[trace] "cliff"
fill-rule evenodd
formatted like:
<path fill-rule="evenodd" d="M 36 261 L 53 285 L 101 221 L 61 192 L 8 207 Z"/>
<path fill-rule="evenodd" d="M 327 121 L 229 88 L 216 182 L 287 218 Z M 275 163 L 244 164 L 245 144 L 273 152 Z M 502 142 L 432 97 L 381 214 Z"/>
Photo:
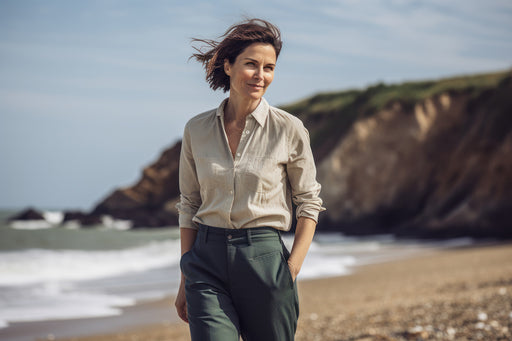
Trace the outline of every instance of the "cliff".
<path fill-rule="evenodd" d="M 379 84 L 366 89 L 320 94 L 282 108 L 300 117 L 310 131 L 311 141 L 318 169 L 318 178 L 323 186 L 322 195 L 328 210 L 322 214 L 319 229 L 334 229 L 350 234 L 392 233 L 407 236 L 433 237 L 476 236 L 512 237 L 512 229 L 507 226 L 512 220 L 512 73 L 507 72 L 393 85 Z M 145 169 L 140 181 L 132 187 L 116 190 L 94 209 L 93 214 L 109 214 L 120 219 L 130 219 L 138 226 L 156 226 L 177 224 L 174 205 L 178 199 L 178 166 L 180 142 L 163 152 L 159 160 Z"/>
<path fill-rule="evenodd" d="M 118 219 L 131 220 L 134 227 L 154 227 L 178 225 L 177 212 L 175 205 L 179 197 L 178 175 L 179 167 L 179 159 L 181 147 L 181 141 L 171 147 L 163 151 L 158 160 L 154 163 L 144 168 L 141 178 L 135 185 L 125 188 L 118 189 L 109 195 L 96 206 L 90 214 L 96 216 L 107 214 Z"/>
<path fill-rule="evenodd" d="M 319 95 L 285 108 L 298 113 L 310 129 L 312 143 L 317 162 L 320 182 L 324 185 L 322 194 L 329 212 L 323 215 L 322 227 L 340 229 L 351 234 L 384 233 L 443 237 L 462 235 L 485 236 L 511 236 L 506 226 L 512 217 L 509 212 L 512 205 L 512 157 L 512 100 L 511 73 L 501 73 L 448 79 L 435 82 L 419 82 L 388 86 L 381 84 L 365 90 Z"/>

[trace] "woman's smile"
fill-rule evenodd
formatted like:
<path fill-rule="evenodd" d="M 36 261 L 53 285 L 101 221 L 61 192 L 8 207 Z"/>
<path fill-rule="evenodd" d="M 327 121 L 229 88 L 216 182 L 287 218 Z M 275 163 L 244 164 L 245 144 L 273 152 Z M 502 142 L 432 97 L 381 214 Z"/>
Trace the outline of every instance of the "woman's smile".
<path fill-rule="evenodd" d="M 256 89 L 262 89 L 265 87 L 262 85 L 254 84 L 250 84 L 248 85 Z"/>

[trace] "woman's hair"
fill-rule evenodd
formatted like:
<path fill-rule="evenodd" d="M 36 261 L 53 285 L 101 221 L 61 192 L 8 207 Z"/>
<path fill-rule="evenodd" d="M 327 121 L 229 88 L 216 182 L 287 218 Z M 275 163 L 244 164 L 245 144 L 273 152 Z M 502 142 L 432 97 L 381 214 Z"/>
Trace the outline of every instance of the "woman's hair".
<path fill-rule="evenodd" d="M 224 61 L 227 59 L 231 64 L 235 62 L 236 58 L 250 45 L 254 43 L 268 43 L 274 47 L 276 55 L 276 60 L 279 55 L 282 45 L 279 29 L 274 25 L 262 19 L 248 19 L 240 23 L 233 25 L 221 36 L 222 40 L 218 41 L 206 39 L 192 39 L 193 42 L 199 42 L 205 45 L 201 48 L 193 48 L 198 52 L 190 56 L 203 64 L 206 72 L 206 79 L 212 89 L 216 90 L 220 88 L 225 92 L 229 91 L 230 87 L 230 78 L 224 71 Z"/>

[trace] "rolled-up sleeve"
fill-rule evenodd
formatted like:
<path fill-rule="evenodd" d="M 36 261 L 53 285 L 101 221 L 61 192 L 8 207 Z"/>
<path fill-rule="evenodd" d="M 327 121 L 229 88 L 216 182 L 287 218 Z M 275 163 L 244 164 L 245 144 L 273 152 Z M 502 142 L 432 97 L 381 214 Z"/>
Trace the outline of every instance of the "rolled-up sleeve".
<path fill-rule="evenodd" d="M 310 145 L 309 134 L 301 121 L 289 138 L 287 172 L 291 188 L 293 202 L 297 206 L 296 213 L 296 218 L 305 217 L 310 218 L 318 222 L 319 212 L 326 210 L 322 205 L 322 199 L 319 197 L 321 186 L 316 179 L 316 169 L 312 152 Z"/>
<path fill-rule="evenodd" d="M 180 228 L 188 228 L 197 229 L 197 227 L 193 220 L 201 204 L 200 188 L 197 176 L 196 167 L 191 148 L 190 133 L 187 125 L 185 128 L 183 136 L 181 149 L 179 169 L 179 186 L 181 194 L 180 197 L 180 201 L 176 206 L 179 213 L 179 224 Z"/>

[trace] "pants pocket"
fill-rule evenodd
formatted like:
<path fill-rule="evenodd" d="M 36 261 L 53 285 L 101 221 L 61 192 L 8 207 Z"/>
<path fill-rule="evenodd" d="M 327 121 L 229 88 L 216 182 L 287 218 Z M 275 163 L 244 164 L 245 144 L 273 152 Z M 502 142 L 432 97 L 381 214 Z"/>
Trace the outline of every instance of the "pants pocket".
<path fill-rule="evenodd" d="M 290 270 L 286 258 L 281 250 L 276 250 L 274 251 L 265 253 L 249 259 L 249 263 L 252 274 L 255 278 L 261 285 L 266 286 L 269 290 L 274 291 L 289 290 L 290 287 L 293 287 L 293 282 Z"/>
<path fill-rule="evenodd" d="M 194 250 L 194 244 L 190 250 L 186 252 L 181 256 L 179 264 L 180 266 L 181 271 L 186 275 L 187 273 L 187 267 L 188 261 L 190 257 L 193 254 Z"/>
<path fill-rule="evenodd" d="M 294 282 L 292 274 L 288 264 L 289 253 L 288 255 L 281 253 L 282 261 L 283 262 L 285 267 L 287 271 L 286 271 L 288 275 L 290 283 L 290 284 L 293 288 L 294 284 Z"/>
<path fill-rule="evenodd" d="M 181 271 L 186 275 L 187 264 L 190 257 L 191 256 L 195 253 L 196 249 L 200 252 L 200 236 L 198 235 L 195 240 L 190 249 L 181 256 L 179 264 Z"/>
<path fill-rule="evenodd" d="M 186 257 L 190 254 L 191 250 L 190 250 L 188 251 L 181 256 L 179 264 L 180 266 L 181 271 L 185 274 L 184 267 L 185 269 Z"/>

